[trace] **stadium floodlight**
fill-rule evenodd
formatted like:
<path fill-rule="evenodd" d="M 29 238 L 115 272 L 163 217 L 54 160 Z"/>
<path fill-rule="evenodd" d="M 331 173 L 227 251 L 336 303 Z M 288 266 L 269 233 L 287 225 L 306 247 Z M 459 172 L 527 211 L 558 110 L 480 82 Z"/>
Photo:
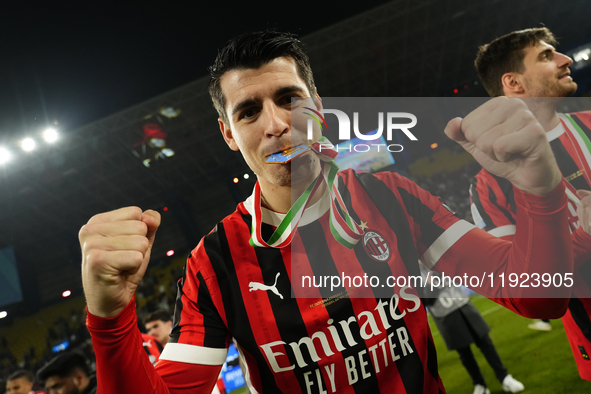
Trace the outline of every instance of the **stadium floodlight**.
<path fill-rule="evenodd" d="M 570 66 L 571 70 L 579 70 L 589 66 L 591 66 L 591 42 L 586 44 L 578 47 L 568 52 L 567 55 L 573 59 L 573 64 Z"/>
<path fill-rule="evenodd" d="M 245 173 L 243 177 L 245 178 L 243 179 L 249 179 L 249 174 L 247 173 Z"/>
<path fill-rule="evenodd" d="M 21 146 L 24 151 L 29 152 L 35 149 L 36 145 L 35 140 L 31 138 L 25 138 L 25 139 L 21 141 Z"/>
<path fill-rule="evenodd" d="M 4 164 L 10 161 L 12 157 L 11 153 L 6 148 L 0 147 L 0 165 L 3 164 Z"/>
<path fill-rule="evenodd" d="M 585 61 L 589 60 L 589 58 L 591 54 L 591 48 L 586 48 L 573 54 L 574 61 L 576 62 Z"/>
<path fill-rule="evenodd" d="M 7 316 L 7 312 L 5 311 L 1 311 L 0 314 L 0 319 L 5 318 Z"/>
<path fill-rule="evenodd" d="M 50 143 L 54 143 L 58 138 L 58 134 L 56 130 L 52 128 L 48 128 L 43 132 L 43 136 L 46 142 Z"/>

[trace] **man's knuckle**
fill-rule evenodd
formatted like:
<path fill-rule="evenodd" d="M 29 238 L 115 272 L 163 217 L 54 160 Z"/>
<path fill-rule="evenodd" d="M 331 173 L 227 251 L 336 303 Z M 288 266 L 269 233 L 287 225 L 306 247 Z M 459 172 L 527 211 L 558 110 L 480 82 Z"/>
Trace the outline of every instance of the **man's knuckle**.
<path fill-rule="evenodd" d="M 84 260 L 89 266 L 94 267 L 102 264 L 103 256 L 103 251 L 99 250 L 95 248 L 88 248 L 88 247 L 87 243 L 84 247 L 85 252 L 84 255 Z"/>
<path fill-rule="evenodd" d="M 136 206 L 132 206 L 126 208 L 131 216 L 133 218 L 137 220 L 141 219 L 143 211 L 142 210 L 142 209 Z"/>
<path fill-rule="evenodd" d="M 89 224 L 86 224 L 81 227 L 79 232 L 78 235 L 79 239 L 81 240 L 87 237 L 89 234 L 90 233 Z"/>
<path fill-rule="evenodd" d="M 138 221 L 134 222 L 134 233 L 137 234 L 142 235 L 146 235 L 148 231 L 148 228 L 147 224 L 141 221 Z"/>
<path fill-rule="evenodd" d="M 137 251 L 133 251 L 132 253 L 131 260 L 132 264 L 133 264 L 136 266 L 140 266 L 142 263 L 144 259 L 144 254 L 141 252 Z"/>

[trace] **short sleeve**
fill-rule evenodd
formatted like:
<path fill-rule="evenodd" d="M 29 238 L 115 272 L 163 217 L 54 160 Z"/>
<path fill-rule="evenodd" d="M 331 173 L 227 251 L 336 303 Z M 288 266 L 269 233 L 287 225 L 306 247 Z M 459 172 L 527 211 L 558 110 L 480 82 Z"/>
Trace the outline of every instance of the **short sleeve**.
<path fill-rule="evenodd" d="M 171 339 L 159 359 L 195 364 L 214 365 L 224 365 L 231 338 L 223 317 L 223 308 L 217 279 L 210 268 L 212 263 L 203 246 L 203 239 L 188 259 L 183 278 L 179 281 Z"/>

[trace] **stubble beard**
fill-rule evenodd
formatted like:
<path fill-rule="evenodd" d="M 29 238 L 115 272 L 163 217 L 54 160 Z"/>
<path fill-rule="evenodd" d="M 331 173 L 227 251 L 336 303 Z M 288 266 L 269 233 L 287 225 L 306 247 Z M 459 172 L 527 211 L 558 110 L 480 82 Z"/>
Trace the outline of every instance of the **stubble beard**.
<path fill-rule="evenodd" d="M 575 93 L 577 88 L 577 84 L 572 80 L 567 84 L 563 84 L 559 81 L 547 81 L 541 86 L 539 90 L 533 92 L 529 97 L 538 97 L 542 98 L 555 97 L 568 97 Z"/>

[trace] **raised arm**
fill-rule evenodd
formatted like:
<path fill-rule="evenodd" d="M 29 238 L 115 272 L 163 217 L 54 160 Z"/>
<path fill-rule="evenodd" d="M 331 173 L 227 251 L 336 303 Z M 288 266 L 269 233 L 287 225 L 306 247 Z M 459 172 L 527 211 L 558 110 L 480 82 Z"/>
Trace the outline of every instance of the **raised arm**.
<path fill-rule="evenodd" d="M 79 236 L 83 256 L 82 277 L 88 311 L 87 325 L 91 334 L 96 355 L 99 394 L 109 393 L 134 394 L 156 393 L 161 394 L 201 393 L 210 394 L 221 366 L 192 364 L 161 360 L 154 369 L 143 348 L 135 311 L 134 293 L 144 274 L 150 259 L 150 253 L 160 221 L 160 215 L 154 211 L 143 211 L 136 207 L 128 207 L 94 216 L 80 231 Z"/>
<path fill-rule="evenodd" d="M 573 269 L 572 245 L 568 230 L 564 189 L 561 175 L 542 128 L 523 102 L 514 99 L 498 98 L 488 102 L 463 119 L 451 120 L 445 131 L 449 137 L 459 143 L 490 173 L 509 180 L 514 186 L 516 232 L 512 244 L 491 237 L 483 232 L 472 230 L 459 240 L 451 252 L 438 263 L 437 269 L 460 274 L 476 275 L 486 273 L 498 280 L 498 275 L 518 274 L 520 279 L 527 276 L 559 273 L 572 275 Z M 487 297 L 502 298 L 500 302 L 524 315 L 534 316 L 543 311 L 554 316 L 560 315 L 566 308 L 566 301 L 560 299 L 569 297 L 571 288 L 552 288 L 550 292 L 542 286 L 536 288 L 510 287 L 508 281 L 503 285 L 497 280 L 479 288 Z M 554 297 L 544 305 L 539 305 L 534 298 L 543 296 Z M 472 259 L 453 254 L 466 250 L 473 251 Z"/>

